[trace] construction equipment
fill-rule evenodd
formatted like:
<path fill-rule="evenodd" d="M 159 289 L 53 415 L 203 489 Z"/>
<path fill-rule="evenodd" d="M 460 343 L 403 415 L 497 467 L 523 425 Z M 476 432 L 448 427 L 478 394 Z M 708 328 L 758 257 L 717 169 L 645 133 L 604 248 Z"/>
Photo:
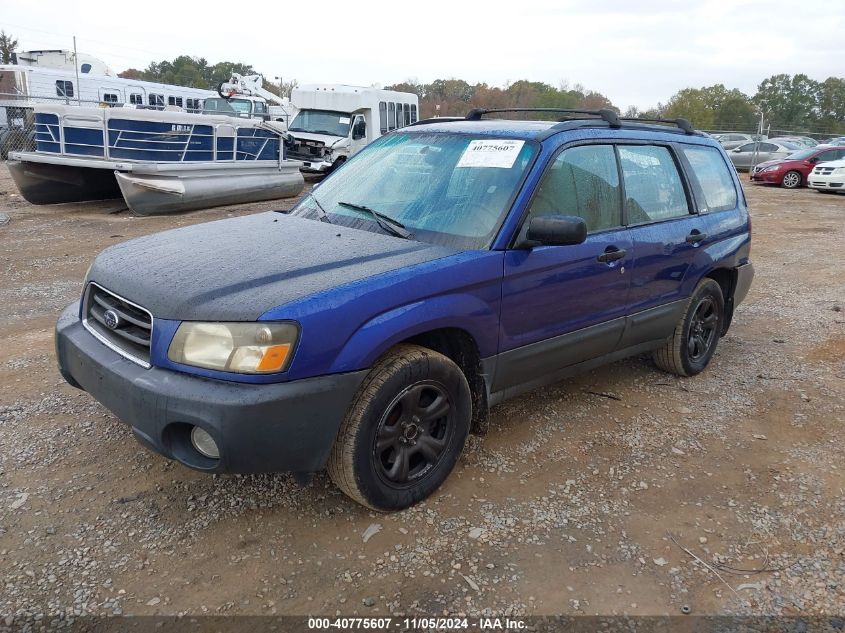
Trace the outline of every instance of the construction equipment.
<path fill-rule="evenodd" d="M 250 118 L 261 118 L 265 120 L 281 121 L 287 125 L 296 113 L 288 97 L 281 97 L 263 87 L 263 78 L 261 74 L 249 75 L 241 75 L 234 72 L 228 81 L 220 83 L 217 87 L 218 96 L 205 99 L 203 112 L 207 114 L 220 114 Z"/>

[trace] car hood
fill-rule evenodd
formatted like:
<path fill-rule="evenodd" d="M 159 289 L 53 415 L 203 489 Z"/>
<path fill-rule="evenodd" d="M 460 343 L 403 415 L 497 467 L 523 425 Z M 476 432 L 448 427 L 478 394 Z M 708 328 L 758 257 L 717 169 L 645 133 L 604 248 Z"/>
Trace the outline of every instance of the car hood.
<path fill-rule="evenodd" d="M 94 260 L 87 279 L 147 309 L 157 318 L 177 320 L 246 321 L 255 320 L 270 309 L 324 290 L 397 269 L 445 257 L 455 253 L 451 249 L 347 227 L 270 212 L 186 227 L 131 240 L 108 248 Z"/>
<path fill-rule="evenodd" d="M 799 163 L 804 161 L 795 161 L 791 159 L 787 158 L 779 158 L 758 163 L 757 168 L 763 168 L 773 166 L 783 166 L 788 163 L 797 162 Z"/>
<path fill-rule="evenodd" d="M 827 167 L 831 167 L 836 168 L 845 167 L 845 159 L 838 159 L 838 160 L 822 162 L 816 164 L 815 167 L 822 166 Z"/>

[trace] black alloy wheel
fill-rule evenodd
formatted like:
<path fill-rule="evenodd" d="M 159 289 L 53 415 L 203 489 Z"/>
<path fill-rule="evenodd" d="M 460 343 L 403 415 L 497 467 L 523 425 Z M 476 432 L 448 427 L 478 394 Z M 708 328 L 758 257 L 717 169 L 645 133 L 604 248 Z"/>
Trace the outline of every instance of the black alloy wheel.
<path fill-rule="evenodd" d="M 443 386 L 433 381 L 423 381 L 408 387 L 395 397 L 380 420 L 374 444 L 374 462 L 377 466 L 379 476 L 391 485 L 406 486 L 423 477 L 438 464 L 454 430 L 452 406 L 448 394 Z"/>
<path fill-rule="evenodd" d="M 717 337 L 716 329 L 719 324 L 719 319 L 715 302 L 712 296 L 704 296 L 700 300 L 691 317 L 687 344 L 690 360 L 698 362 L 707 355 Z"/>

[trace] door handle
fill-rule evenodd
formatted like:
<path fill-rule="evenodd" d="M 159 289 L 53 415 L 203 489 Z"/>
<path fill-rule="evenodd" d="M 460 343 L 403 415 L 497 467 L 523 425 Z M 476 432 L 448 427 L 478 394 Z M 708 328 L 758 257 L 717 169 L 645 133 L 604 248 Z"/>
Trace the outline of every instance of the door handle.
<path fill-rule="evenodd" d="M 608 263 L 621 259 L 626 255 L 626 251 L 624 249 L 620 249 L 614 246 L 609 246 L 603 253 L 596 257 L 599 262 Z"/>
<path fill-rule="evenodd" d="M 703 233 L 696 229 L 694 229 L 686 238 L 686 242 L 691 244 L 695 244 L 704 240 L 708 236 L 704 233 Z"/>

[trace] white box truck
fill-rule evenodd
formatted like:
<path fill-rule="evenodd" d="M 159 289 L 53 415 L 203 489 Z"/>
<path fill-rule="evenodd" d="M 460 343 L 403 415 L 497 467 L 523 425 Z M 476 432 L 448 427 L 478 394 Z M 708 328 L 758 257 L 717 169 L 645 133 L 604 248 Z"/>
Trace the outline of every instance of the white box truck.
<path fill-rule="evenodd" d="M 327 173 L 341 164 L 369 143 L 390 131 L 417 122 L 419 103 L 417 95 L 374 88 L 342 85 L 315 84 L 301 86 L 292 91 L 291 102 L 298 112 L 287 128 L 292 138 L 288 141 L 287 158 L 303 161 L 303 171 Z"/>

